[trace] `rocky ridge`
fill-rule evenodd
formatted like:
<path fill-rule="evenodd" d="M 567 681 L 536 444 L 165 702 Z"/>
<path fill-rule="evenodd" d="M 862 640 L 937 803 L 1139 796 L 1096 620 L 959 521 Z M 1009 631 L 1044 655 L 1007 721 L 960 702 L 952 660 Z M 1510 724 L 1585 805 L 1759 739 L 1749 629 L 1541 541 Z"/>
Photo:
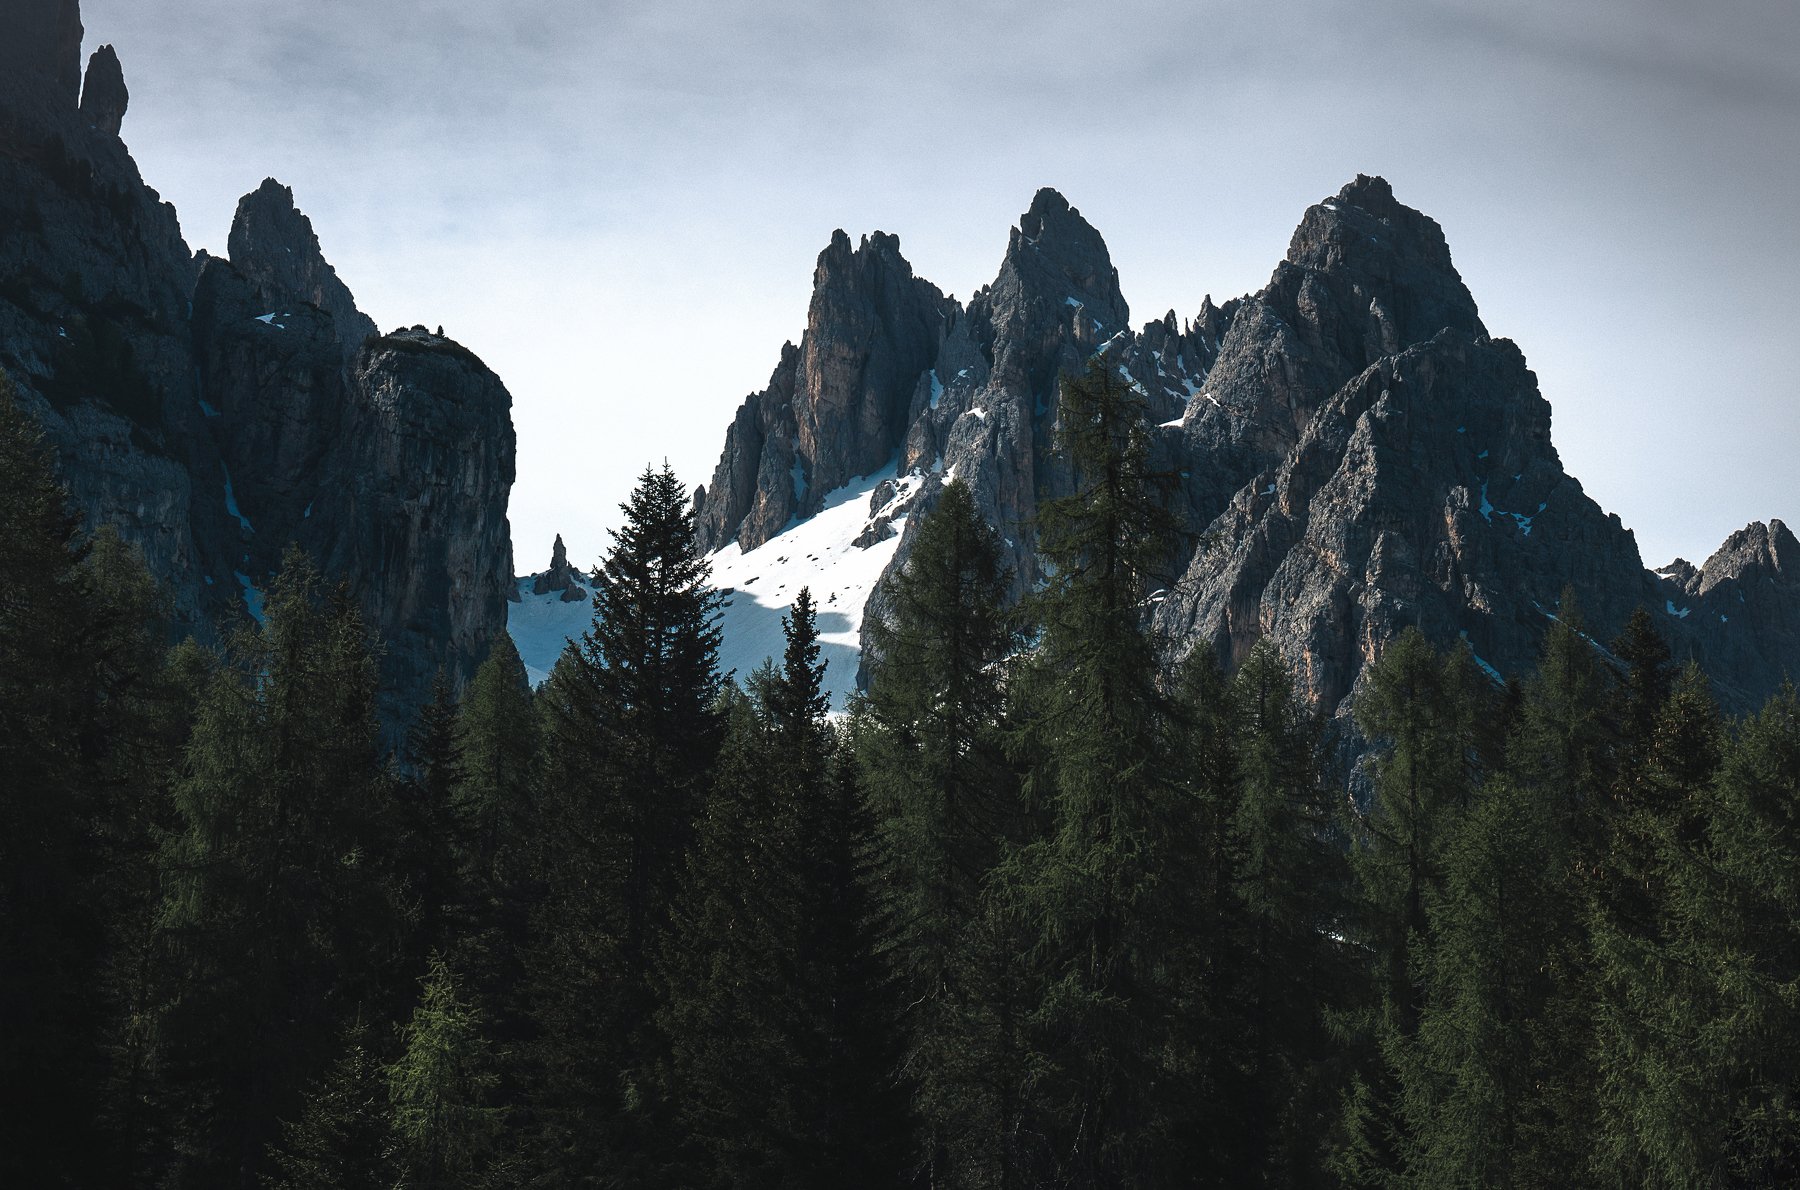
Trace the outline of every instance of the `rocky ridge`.
<path fill-rule="evenodd" d="M 1417 625 L 1441 645 L 1464 641 L 1495 681 L 1528 673 L 1566 590 L 1572 590 L 1594 640 L 1610 640 L 1637 606 L 1651 608 L 1679 658 L 1700 660 L 1729 708 L 1750 709 L 1800 665 L 1800 545 L 1779 521 L 1736 533 L 1706 565 L 1645 570 L 1632 534 L 1567 475 L 1551 441 L 1551 410 L 1517 345 L 1488 333 L 1436 222 L 1399 202 L 1383 178 L 1360 176 L 1304 213 L 1287 252 L 1262 291 L 1215 305 L 1209 296 L 1188 321 L 1170 313 L 1135 330 L 1102 237 L 1054 190 L 1040 190 L 1012 233 L 996 279 L 963 305 L 945 298 L 936 349 L 913 372 L 905 424 L 853 419 L 835 434 L 823 428 L 857 402 L 835 375 L 793 384 L 811 345 L 901 339 L 910 313 L 870 305 L 837 322 L 826 261 L 849 247 L 840 231 L 822 256 L 806 340 L 784 348 L 774 383 L 739 409 L 711 486 L 695 493 L 708 549 L 756 548 L 826 494 L 796 485 L 788 467 L 821 477 L 871 473 L 884 446 L 908 483 L 908 508 L 928 508 L 951 476 L 965 480 L 1007 544 L 1018 593 L 1040 576 L 1031 527 L 1038 500 L 1068 490 L 1069 477 L 1052 444 L 1058 383 L 1096 360 L 1142 392 L 1162 463 L 1182 477 L 1174 500 L 1189 533 L 1156 600 L 1153 623 L 1175 657 L 1205 646 L 1233 664 L 1264 637 L 1283 650 L 1315 705 L 1342 714 L 1371 659 L 1406 626 Z M 912 279 L 893 237 L 878 234 L 884 271 Z M 914 354 L 892 354 L 882 391 L 904 385 Z M 881 540 L 886 522 L 872 518 L 865 547 Z M 903 565 L 910 544 L 903 538 L 891 565 Z M 882 613 L 878 587 L 867 614 Z"/>
<path fill-rule="evenodd" d="M 384 644 L 383 719 L 396 735 L 441 667 L 457 682 L 468 677 L 503 624 L 512 567 L 505 510 L 514 466 L 509 394 L 468 350 L 419 326 L 380 337 L 322 254 L 314 231 L 286 188 L 270 179 L 240 203 L 230 234 L 228 260 L 189 252 L 173 209 L 145 184 L 119 136 L 129 100 L 123 70 L 111 46 L 97 49 L 80 84 L 80 12 L 74 0 L 23 0 L 0 69 L 0 363 L 57 452 L 62 478 L 90 523 L 111 523 L 137 545 L 172 595 L 176 631 L 212 638 L 222 623 L 257 609 L 260 591 L 289 541 L 306 549 L 333 580 L 345 580 Z"/>

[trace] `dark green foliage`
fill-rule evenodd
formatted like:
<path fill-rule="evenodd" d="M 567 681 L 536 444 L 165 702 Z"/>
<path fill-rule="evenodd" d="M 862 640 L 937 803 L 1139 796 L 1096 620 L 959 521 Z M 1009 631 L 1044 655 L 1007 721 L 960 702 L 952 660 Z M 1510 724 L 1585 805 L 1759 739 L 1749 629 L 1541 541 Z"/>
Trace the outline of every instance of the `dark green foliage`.
<path fill-rule="evenodd" d="M 480 1015 L 469 1005 L 452 970 L 435 953 L 430 959 L 420 1001 L 401 1035 L 402 1053 L 385 1072 L 393 1140 L 391 1159 L 398 1176 L 395 1185 L 412 1190 L 460 1190 L 465 1187 L 511 1184 L 496 1161 L 508 1113 L 493 1102 L 498 1081 Z"/>
<path fill-rule="evenodd" d="M 766 667 L 751 677 L 751 696 L 729 699 L 728 734 L 662 958 L 657 1021 L 669 1051 L 660 1086 L 674 1136 L 682 1138 L 676 1184 L 702 1186 L 877 1186 L 899 1184 L 905 1123 L 892 1072 L 897 1049 L 888 1039 L 892 1011 L 874 951 L 865 869 L 871 829 L 828 721 L 812 602 L 803 589 L 784 625 L 786 648 L 782 670 Z"/>
<path fill-rule="evenodd" d="M 1075 495 L 1044 503 L 1045 584 L 1013 618 L 995 540 L 962 484 L 944 487 L 868 635 L 870 688 L 844 725 L 831 722 L 811 593 L 795 600 L 780 657 L 734 688 L 716 675 L 714 609 L 685 494 L 667 469 L 643 475 L 597 578 L 595 627 L 534 694 L 505 635 L 461 695 L 440 680 L 399 758 L 377 750 L 374 650 L 350 601 L 290 554 L 259 626 L 242 625 L 220 649 L 165 645 L 161 595 L 116 534 L 79 532 L 33 431 L 0 390 L 0 1178 L 7 1186 L 538 1187 L 1723 1186 L 1793 1185 L 1800 1166 L 1800 695 L 1785 689 L 1747 722 L 1722 719 L 1698 670 L 1675 671 L 1647 613 L 1602 651 L 1564 596 L 1533 677 L 1495 692 L 1462 649 L 1442 654 L 1408 631 L 1368 669 L 1355 723 L 1373 751 L 1346 781 L 1275 647 L 1259 643 L 1228 673 L 1208 646 L 1173 667 L 1147 620 L 1172 533 L 1133 392 L 1098 367 L 1067 387 L 1057 416 Z"/>
<path fill-rule="evenodd" d="M 283 1125 L 280 1147 L 273 1154 L 274 1173 L 264 1180 L 269 1190 L 314 1190 L 323 1186 L 347 1190 L 392 1190 L 395 1175 L 389 1156 L 393 1144 L 389 1122 L 388 1085 L 378 1058 L 371 1052 L 365 1030 L 353 1030 L 344 1052 L 311 1091 L 296 1122 Z"/>
<path fill-rule="evenodd" d="M 884 956 L 895 976 L 907 1046 L 900 1071 L 911 1086 L 924 1131 L 917 1162 L 938 1184 L 978 1184 L 998 1158 L 994 1138 L 1004 1130 L 994 1072 L 1009 1041 L 997 1033 L 993 1008 L 974 986 L 1000 976 L 1011 955 L 989 953 L 982 918 L 982 884 L 1020 824 L 1017 783 L 1004 753 L 1004 663 L 1014 644 L 996 535 L 978 516 L 967 486 L 953 480 L 918 529 L 907 566 L 890 579 L 891 616 L 865 626 L 873 658 L 869 696 L 851 728 L 862 786 L 873 814 L 878 842 Z"/>
<path fill-rule="evenodd" d="M 1127 383 L 1096 363 L 1082 379 L 1065 382 L 1058 412 L 1059 441 L 1074 467 L 1076 492 L 1040 506 L 1039 542 L 1052 576 L 1029 605 L 1040 636 L 1018 685 L 1021 706 L 1015 751 L 1025 768 L 1025 796 L 1046 818 L 1045 830 L 1008 856 L 997 877 L 1005 913 L 1024 928 L 1032 989 L 1025 1028 L 1035 1054 L 1017 1126 L 1030 1150 L 1027 1180 L 1044 1183 L 1156 1185 L 1182 1177 L 1180 1148 L 1167 1139 L 1181 1133 L 1193 1104 L 1193 1044 L 1177 1011 L 1187 978 L 1181 958 L 1202 875 L 1180 855 L 1197 835 L 1198 805 L 1179 780 L 1168 698 L 1159 683 L 1156 646 L 1144 623 L 1155 568 L 1170 547 L 1175 524 L 1162 505 L 1160 477 L 1151 472 L 1142 403 Z"/>
<path fill-rule="evenodd" d="M 162 775 L 182 713 L 160 650 L 163 604 L 139 557 L 107 529 L 88 540 L 78 529 L 37 432 L 15 403 L 10 381 L 0 372 L 0 955 L 0 1176 L 19 1184 L 99 1183 L 119 1179 L 142 1127 L 136 1108 L 145 1058 L 140 1019 L 153 873 L 149 859 L 153 833 L 166 813 Z"/>
<path fill-rule="evenodd" d="M 679 871 L 693 843 L 694 825 L 718 745 L 717 594 L 710 588 L 686 492 L 668 467 L 644 471 L 625 506 L 614 546 L 594 573 L 594 620 L 579 649 L 556 667 L 543 698 L 545 754 L 536 856 L 544 896 L 534 912 L 529 964 L 539 1060 L 547 1093 L 539 1102 L 549 1166 L 571 1179 L 606 1165 L 623 1178 L 631 1161 L 645 1159 L 648 1147 L 641 1134 L 644 1072 L 652 1058 L 650 964 L 667 926 Z"/>
<path fill-rule="evenodd" d="M 1350 857 L 1357 893 L 1353 936 L 1367 952 L 1369 1001 L 1354 1014 L 1351 1037 L 1369 1063 L 1356 1078 L 1347 1101 L 1347 1141 L 1336 1157 L 1337 1173 L 1350 1185 L 1380 1185 L 1397 1180 L 1406 1167 L 1410 1142 L 1403 1119 L 1401 1075 L 1423 1011 L 1416 957 L 1432 938 L 1427 907 L 1444 889 L 1444 853 L 1455 815 L 1468 807 L 1475 783 L 1476 675 L 1466 649 L 1439 656 L 1416 629 L 1406 629 L 1367 672 L 1365 690 L 1355 706 L 1358 726 L 1377 745 L 1370 762 L 1374 793 L 1368 807 L 1353 823 Z"/>
<path fill-rule="evenodd" d="M 179 1185 L 246 1184 L 263 1166 L 276 1119 L 295 1118 L 299 1091 L 322 1073 L 346 1024 L 367 1009 L 386 1016 L 382 990 L 405 951 L 403 895 L 406 877 L 390 860 L 397 818 L 395 786 L 378 761 L 374 712 L 376 667 L 360 617 L 344 595 L 327 596 L 305 556 L 291 550 L 268 596 L 263 630 L 241 629 L 203 694 L 174 795 L 179 822 L 161 857 L 165 894 L 159 922 L 167 960 L 159 1014 L 160 1062 L 180 1146 L 174 1180 Z"/>

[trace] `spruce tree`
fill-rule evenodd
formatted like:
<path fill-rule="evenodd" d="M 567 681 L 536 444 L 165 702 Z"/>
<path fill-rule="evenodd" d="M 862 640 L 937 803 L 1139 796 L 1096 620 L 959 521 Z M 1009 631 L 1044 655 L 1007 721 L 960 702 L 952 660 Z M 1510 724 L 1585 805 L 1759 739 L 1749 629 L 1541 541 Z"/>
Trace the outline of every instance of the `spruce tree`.
<path fill-rule="evenodd" d="M 540 1147 L 556 1177 L 591 1177 L 594 1169 L 644 1157 L 643 1074 L 652 1059 L 650 961 L 667 926 L 677 876 L 692 843 L 694 821 L 718 741 L 717 596 L 697 544 L 691 503 L 668 466 L 645 471 L 625 504 L 613 547 L 595 570 L 594 619 L 578 650 L 560 660 L 540 701 L 545 715 L 535 868 L 544 893 L 533 915 L 530 978 L 541 1076 L 536 1114 L 547 1131 Z"/>
<path fill-rule="evenodd" d="M 248 1185 L 263 1167 L 279 1119 L 295 1119 L 302 1089 L 325 1069 L 344 1024 L 365 1012 L 385 1017 L 408 939 L 390 847 L 397 833 L 394 789 L 378 760 L 374 711 L 376 666 L 361 618 L 345 596 L 323 594 L 317 572 L 293 549 L 268 594 L 264 627 L 241 629 L 204 695 L 175 792 L 178 826 L 160 857 L 166 891 L 160 918 L 166 964 L 158 1023 L 160 1068 L 180 1143 L 171 1185 Z"/>
<path fill-rule="evenodd" d="M 323 1186 L 350 1190 L 391 1190 L 395 1183 L 390 1153 L 392 1145 L 387 1084 L 382 1066 L 365 1029 L 357 1026 L 348 1033 L 344 1052 L 312 1088 L 297 1119 L 282 1125 L 282 1141 L 272 1154 L 274 1172 L 263 1180 L 269 1190 L 314 1190 Z"/>
<path fill-rule="evenodd" d="M 140 1108 L 145 1047 L 140 1021 L 149 908 L 155 893 L 150 843 L 166 814 L 164 781 L 178 701 L 162 659 L 164 602 L 138 556 L 106 528 L 90 537 L 80 531 L 38 430 L 15 401 L 10 381 L 0 374 L 0 950 L 0 1179 L 21 1184 L 104 1184 L 123 1180 L 150 1127 Z"/>
<path fill-rule="evenodd" d="M 953 480 L 920 523 L 905 567 L 889 578 L 890 613 L 864 626 L 870 663 L 869 694 L 852 724 L 860 778 L 874 816 L 880 872 L 883 955 L 896 980 L 907 1044 L 902 1066 L 925 1130 L 917 1160 L 934 1185 L 972 1185 L 992 1163 L 995 1136 L 1003 1130 L 991 1089 L 999 1039 L 981 1021 L 988 1015 L 964 977 L 972 966 L 992 959 L 973 953 L 982 886 L 1019 818 L 1015 780 L 1004 752 L 1003 663 L 1014 647 L 997 536 L 978 514 L 967 485 Z"/>
<path fill-rule="evenodd" d="M 1322 1179 L 1320 1138 L 1329 1128 L 1336 1088 L 1323 1006 L 1340 1000 L 1352 978 L 1342 937 L 1347 878 L 1333 804 L 1318 779 L 1316 730 L 1298 703 L 1285 662 L 1271 643 L 1256 644 L 1232 680 L 1229 693 L 1237 794 L 1229 823 L 1222 874 L 1231 881 L 1231 920 L 1226 924 L 1227 956 L 1237 969 L 1220 973 L 1219 983 L 1232 994 L 1216 1044 L 1240 1054 L 1242 1076 L 1228 1118 L 1246 1165 L 1220 1180 L 1231 1183 L 1316 1184 Z"/>
<path fill-rule="evenodd" d="M 1341 1179 L 1352 1185 L 1386 1185 L 1403 1176 L 1410 1144 L 1402 1106 L 1402 1066 L 1424 1010 L 1417 956 L 1430 950 L 1432 935 L 1427 909 L 1444 884 L 1444 850 L 1456 816 L 1468 806 L 1475 787 L 1476 713 L 1474 668 L 1466 648 L 1440 656 L 1416 628 L 1405 629 L 1371 667 L 1354 709 L 1358 726 L 1375 747 L 1368 764 L 1373 787 L 1369 805 L 1351 824 L 1351 864 L 1356 888 L 1352 933 L 1367 957 L 1368 1001 L 1348 1017 L 1347 1040 L 1363 1064 L 1346 1097 L 1345 1136 L 1332 1161 Z"/>
<path fill-rule="evenodd" d="M 1179 962 L 1201 877 L 1177 855 L 1197 833 L 1195 801 L 1179 781 L 1169 714 L 1146 612 L 1157 569 L 1172 547 L 1176 524 L 1162 502 L 1163 478 L 1151 468 L 1145 406 L 1132 387 L 1096 360 L 1084 377 L 1063 383 L 1056 434 L 1075 476 L 1072 495 L 1041 503 L 1038 531 L 1049 579 L 1029 604 L 1039 635 L 1017 692 L 1025 709 L 1015 747 L 1026 768 L 1025 794 L 1047 817 L 1047 832 L 1014 852 L 1001 869 L 1008 912 L 1029 925 L 1027 956 L 1035 985 L 1027 1025 L 1037 1057 L 1019 1127 L 1033 1145 L 1031 1179 L 1052 1183 L 1156 1185 L 1185 1176 L 1180 1146 L 1172 1141 L 1194 1103 L 1192 1041 L 1181 1031 L 1177 1002 L 1188 975 Z"/>
<path fill-rule="evenodd" d="M 892 1088 L 891 1010 L 876 953 L 865 867 L 872 833 L 829 721 L 813 603 L 804 588 L 783 623 L 786 644 L 781 670 L 767 666 L 752 675 L 750 697 L 730 700 L 728 737 L 660 965 L 662 1000 L 656 1017 L 669 1054 L 659 1083 L 672 1134 L 684 1142 L 672 1180 L 684 1185 L 818 1187 L 898 1184 L 905 1117 Z"/>

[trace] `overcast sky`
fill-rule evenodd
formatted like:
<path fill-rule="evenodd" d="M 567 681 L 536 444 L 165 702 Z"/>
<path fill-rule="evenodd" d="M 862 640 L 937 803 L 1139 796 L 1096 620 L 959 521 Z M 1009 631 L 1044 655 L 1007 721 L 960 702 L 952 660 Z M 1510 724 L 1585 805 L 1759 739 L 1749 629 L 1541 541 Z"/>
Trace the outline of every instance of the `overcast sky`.
<path fill-rule="evenodd" d="M 732 411 L 803 329 L 814 259 L 834 228 L 894 231 L 915 271 L 962 298 L 994 277 L 1010 228 L 1039 186 L 1055 185 L 1102 231 L 1137 322 L 1263 286 L 1304 210 L 1359 172 L 1384 174 L 1400 199 L 1438 219 L 1491 332 L 1519 342 L 1555 411 L 1554 437 L 1567 469 L 1636 533 L 1647 564 L 1702 559 L 1735 527 L 1775 516 L 1800 525 L 1794 449 L 1800 445 L 1800 6 L 1786 0 L 1356 0 L 1040 3 L 506 0 L 86 0 L 87 46 L 115 44 L 133 97 L 123 133 L 149 182 L 177 205 L 190 246 L 222 251 L 236 199 L 270 175 L 290 185 L 359 303 L 383 327 L 439 323 L 497 370 L 514 395 L 520 466 L 510 511 L 520 571 L 540 569 L 558 530 L 583 565 L 599 555 L 635 473 L 665 456 L 690 484 L 708 481 Z"/>

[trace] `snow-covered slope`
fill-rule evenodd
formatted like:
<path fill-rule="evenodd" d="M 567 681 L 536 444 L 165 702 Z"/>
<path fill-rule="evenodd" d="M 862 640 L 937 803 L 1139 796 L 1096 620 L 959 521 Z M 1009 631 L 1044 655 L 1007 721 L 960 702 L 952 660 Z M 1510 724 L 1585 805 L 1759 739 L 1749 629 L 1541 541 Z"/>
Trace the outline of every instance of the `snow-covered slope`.
<path fill-rule="evenodd" d="M 794 523 L 758 548 L 745 554 L 734 542 L 710 556 L 714 585 L 725 595 L 719 667 L 742 683 L 766 658 L 780 659 L 784 644 L 781 622 L 802 587 L 810 587 L 816 607 L 822 657 L 827 664 L 826 685 L 834 711 L 842 711 L 854 689 L 859 662 L 861 620 L 868 598 L 898 546 L 906 514 L 895 510 L 905 507 L 921 482 L 916 475 L 897 480 L 893 464 L 879 472 L 853 481 L 829 495 L 822 510 L 804 522 Z M 519 580 L 520 601 L 509 605 L 508 627 L 534 686 L 545 679 L 567 641 L 587 630 L 592 614 L 589 601 L 562 602 L 560 594 L 532 595 L 530 578 Z M 893 530 L 884 539 L 860 548 L 856 541 L 885 521 Z M 871 510 L 871 496 L 888 480 L 881 507 Z"/>
<path fill-rule="evenodd" d="M 579 638 L 589 627 L 592 617 L 591 598 L 564 603 L 560 592 L 554 591 L 541 595 L 532 594 L 534 575 L 516 580 L 519 600 L 508 604 L 507 628 L 525 666 L 530 683 L 535 687 L 545 680 L 569 640 Z"/>

